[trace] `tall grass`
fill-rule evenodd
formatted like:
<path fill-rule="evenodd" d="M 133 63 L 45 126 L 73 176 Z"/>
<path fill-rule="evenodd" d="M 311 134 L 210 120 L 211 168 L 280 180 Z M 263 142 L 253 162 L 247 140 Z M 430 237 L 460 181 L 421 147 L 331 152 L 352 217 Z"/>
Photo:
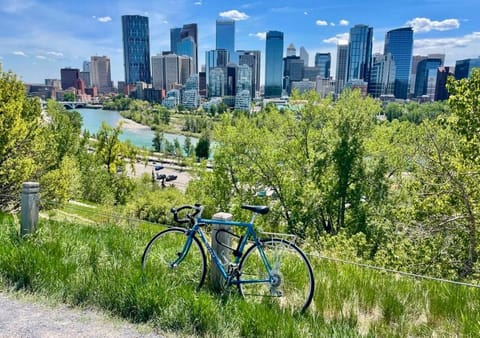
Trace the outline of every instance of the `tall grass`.
<path fill-rule="evenodd" d="M 44 294 L 63 302 L 76 305 L 97 307 L 136 322 L 148 322 L 164 331 L 202 336 L 243 337 L 333 337 L 379 336 L 384 337 L 429 336 L 477 336 L 480 331 L 480 290 L 428 281 L 419 281 L 332 262 L 311 258 L 316 277 L 316 290 L 314 300 L 308 313 L 303 315 L 291 315 L 267 304 L 248 303 L 234 292 L 218 295 L 205 288 L 198 293 L 186 285 L 173 287 L 164 283 L 159 279 L 147 279 L 142 276 L 140 260 L 145 245 L 157 229 L 150 227 L 122 227 L 114 225 L 94 226 L 48 221 L 41 222 L 35 235 L 22 239 L 17 232 L 17 226 L 11 217 L 0 216 L 0 276 L 9 288 Z"/>

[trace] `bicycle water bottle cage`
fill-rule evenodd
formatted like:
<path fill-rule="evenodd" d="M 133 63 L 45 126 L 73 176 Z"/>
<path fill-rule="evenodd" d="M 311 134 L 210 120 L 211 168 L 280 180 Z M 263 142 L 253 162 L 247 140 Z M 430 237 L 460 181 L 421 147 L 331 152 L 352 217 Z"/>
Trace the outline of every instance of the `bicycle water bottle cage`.
<path fill-rule="evenodd" d="M 242 205 L 241 208 L 247 210 L 252 211 L 252 212 L 264 215 L 268 213 L 269 211 L 269 207 L 267 206 L 258 206 L 246 205 Z"/>

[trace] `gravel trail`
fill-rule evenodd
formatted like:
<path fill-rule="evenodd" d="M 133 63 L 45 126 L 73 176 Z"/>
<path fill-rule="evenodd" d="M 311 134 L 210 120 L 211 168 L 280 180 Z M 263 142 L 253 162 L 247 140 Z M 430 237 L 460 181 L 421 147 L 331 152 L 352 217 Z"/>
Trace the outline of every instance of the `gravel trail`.
<path fill-rule="evenodd" d="M 153 338 L 164 337 L 153 332 L 151 328 L 145 325 L 136 325 L 117 318 L 113 318 L 99 312 L 87 309 L 80 309 L 69 307 L 64 304 L 51 306 L 36 300 L 30 299 L 26 296 L 0 291 L 0 338 L 55 338 L 59 337 L 78 338 L 94 338 L 98 337 L 115 338 L 128 338 L 132 337 Z"/>

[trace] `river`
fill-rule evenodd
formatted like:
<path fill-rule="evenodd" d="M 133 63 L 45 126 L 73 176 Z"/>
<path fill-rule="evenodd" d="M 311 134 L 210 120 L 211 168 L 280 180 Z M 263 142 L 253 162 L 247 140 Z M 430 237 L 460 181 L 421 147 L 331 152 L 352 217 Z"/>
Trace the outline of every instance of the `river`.
<path fill-rule="evenodd" d="M 76 109 L 81 115 L 83 119 L 83 129 L 88 131 L 91 133 L 97 133 L 103 121 L 105 121 L 109 126 L 113 127 L 117 126 L 120 121 L 125 120 L 118 111 L 98 109 L 91 109 L 84 108 L 80 109 Z M 129 140 L 134 146 L 140 147 L 144 147 L 148 149 L 152 149 L 152 141 L 154 137 L 154 133 L 148 126 L 141 126 L 129 120 L 123 126 L 120 138 L 123 141 Z M 164 133 L 164 138 L 173 144 L 175 137 L 179 142 L 182 147 L 185 141 L 185 136 L 166 133 Z M 191 142 L 195 146 L 198 140 L 195 138 L 191 138 Z"/>

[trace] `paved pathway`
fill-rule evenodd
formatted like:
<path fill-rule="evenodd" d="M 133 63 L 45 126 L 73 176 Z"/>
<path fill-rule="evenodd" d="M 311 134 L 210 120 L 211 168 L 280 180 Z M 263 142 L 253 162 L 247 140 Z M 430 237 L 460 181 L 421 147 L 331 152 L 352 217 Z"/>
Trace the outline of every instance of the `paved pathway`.
<path fill-rule="evenodd" d="M 151 328 L 145 325 L 135 325 L 119 319 L 110 317 L 96 311 L 72 308 L 65 305 L 50 306 L 22 295 L 0 292 L 0 338 L 7 338 L 76 338 L 94 338 L 98 337 L 107 338 L 126 338 L 135 337 L 150 338 L 165 337 L 152 332 Z"/>

